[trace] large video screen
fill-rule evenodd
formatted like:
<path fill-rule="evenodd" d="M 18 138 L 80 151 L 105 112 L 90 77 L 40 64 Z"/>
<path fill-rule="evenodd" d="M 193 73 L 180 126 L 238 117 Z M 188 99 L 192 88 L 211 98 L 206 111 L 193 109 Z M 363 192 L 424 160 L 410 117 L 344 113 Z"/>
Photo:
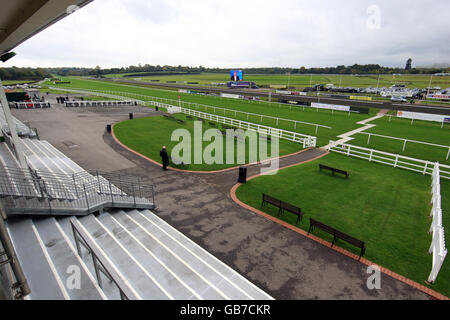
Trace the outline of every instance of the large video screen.
<path fill-rule="evenodd" d="M 231 70 L 230 75 L 230 80 L 233 81 L 242 81 L 243 79 L 243 71 L 241 70 Z"/>

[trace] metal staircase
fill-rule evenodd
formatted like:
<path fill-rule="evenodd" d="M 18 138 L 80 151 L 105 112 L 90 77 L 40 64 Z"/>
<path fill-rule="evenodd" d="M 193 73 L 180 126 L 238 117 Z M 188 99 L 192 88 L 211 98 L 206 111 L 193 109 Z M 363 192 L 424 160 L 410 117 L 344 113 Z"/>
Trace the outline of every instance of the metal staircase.
<path fill-rule="evenodd" d="M 118 175 L 106 173 L 108 180 L 100 173 L 90 174 L 85 171 L 67 175 L 50 172 L 0 167 L 0 202 L 8 215 L 14 214 L 49 215 L 85 215 L 108 208 L 115 208 L 154 209 L 154 186 L 142 184 L 138 178 L 125 177 Z"/>

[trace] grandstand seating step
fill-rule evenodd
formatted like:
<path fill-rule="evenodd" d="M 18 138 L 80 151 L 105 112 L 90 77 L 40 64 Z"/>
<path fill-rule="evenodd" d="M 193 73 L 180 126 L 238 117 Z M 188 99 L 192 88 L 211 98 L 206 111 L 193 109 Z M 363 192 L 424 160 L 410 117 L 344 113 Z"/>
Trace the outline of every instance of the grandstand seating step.
<path fill-rule="evenodd" d="M 249 298 L 258 300 L 261 299 L 272 299 L 267 294 L 240 275 L 235 271 L 223 263 L 208 252 L 181 233 L 149 210 L 130 210 L 127 214 L 131 217 L 140 222 L 144 227 L 161 232 L 161 239 L 174 248 L 180 248 L 177 250 L 187 250 L 190 254 L 195 255 L 198 259 L 202 261 L 224 277 L 224 283 L 233 283 L 235 288 L 239 288 L 238 292 L 243 292 Z"/>
<path fill-rule="evenodd" d="M 97 281 L 84 262 L 78 255 L 76 249 L 69 240 L 69 236 L 64 232 L 55 218 L 51 217 L 49 218 L 45 217 L 43 218 L 35 218 L 34 223 L 39 234 L 45 246 L 46 251 L 53 263 L 56 271 L 66 292 L 70 299 L 81 300 L 100 300 L 106 298 L 100 287 L 98 286 Z M 75 271 L 79 276 L 79 280 L 74 279 Z M 77 284 L 75 280 L 80 281 Z"/>
<path fill-rule="evenodd" d="M 161 300 L 165 300 L 169 299 L 169 295 L 159 286 L 157 284 L 148 273 L 144 266 L 132 256 L 128 248 L 123 246 L 117 238 L 123 230 L 117 229 L 112 232 L 105 227 L 97 218 L 92 215 L 80 218 L 79 221 L 80 221 L 117 268 L 127 274 L 127 280 L 132 284 L 134 288 L 143 299 Z"/>
<path fill-rule="evenodd" d="M 17 255 L 29 284 L 31 291 L 30 298 L 44 300 L 60 300 L 67 299 L 62 288 L 61 283 L 54 271 L 54 266 L 51 260 L 46 254 L 45 246 L 42 242 L 31 218 L 8 219 L 8 225 Z"/>
<path fill-rule="evenodd" d="M 180 252 L 164 239 L 159 239 L 159 234 L 155 232 L 154 228 L 147 228 L 138 223 L 123 211 L 120 211 L 107 217 L 113 219 L 122 225 L 124 229 L 128 230 L 142 246 L 160 258 L 162 264 L 166 265 L 174 273 L 180 277 L 188 288 L 193 291 L 198 298 L 212 300 L 225 299 L 228 295 L 215 287 L 223 280 L 219 274 L 216 274 L 205 265 L 196 260 L 194 256 L 186 254 L 188 252 Z M 245 298 L 243 295 L 239 298 Z M 186 299 L 187 295 L 182 298 Z"/>
<path fill-rule="evenodd" d="M 91 241 L 108 257 L 114 268 L 122 274 L 126 283 L 144 299 L 271 299 L 271 297 L 249 282 L 233 270 L 208 253 L 148 210 L 111 210 L 97 216 L 89 215 L 77 219 L 88 235 Z M 32 290 L 31 299 L 120 299 L 119 293 L 114 284 L 103 277 L 101 289 L 97 283 L 91 254 L 82 246 L 82 257 L 78 255 L 69 217 L 29 217 L 9 220 L 8 225 L 20 261 Z M 81 273 L 81 285 L 79 290 L 72 288 L 70 278 L 74 268 Z"/>

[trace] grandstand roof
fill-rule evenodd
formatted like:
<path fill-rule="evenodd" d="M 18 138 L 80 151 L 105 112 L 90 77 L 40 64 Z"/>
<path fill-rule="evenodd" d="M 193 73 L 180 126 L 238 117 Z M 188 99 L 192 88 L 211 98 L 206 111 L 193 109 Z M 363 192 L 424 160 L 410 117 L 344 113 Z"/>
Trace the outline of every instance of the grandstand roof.
<path fill-rule="evenodd" d="M 73 6 L 82 7 L 91 2 L 93 0 L 15 0 L 13 1 L 2 1 L 0 13 L 0 56 L 10 51 L 31 37 L 73 12 Z"/>

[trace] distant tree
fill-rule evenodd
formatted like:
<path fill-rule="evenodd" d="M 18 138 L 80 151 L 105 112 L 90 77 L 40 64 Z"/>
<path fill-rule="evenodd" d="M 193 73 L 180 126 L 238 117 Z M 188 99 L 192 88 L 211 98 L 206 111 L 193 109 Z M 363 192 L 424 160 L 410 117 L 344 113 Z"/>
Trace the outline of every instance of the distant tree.
<path fill-rule="evenodd" d="M 98 78 L 99 77 L 102 75 L 102 71 L 100 66 L 97 65 L 95 68 L 95 74 Z"/>
<path fill-rule="evenodd" d="M 412 69 L 412 60 L 413 59 L 409 58 L 406 63 L 406 64 L 405 70 L 409 70 L 408 71 Z"/>

